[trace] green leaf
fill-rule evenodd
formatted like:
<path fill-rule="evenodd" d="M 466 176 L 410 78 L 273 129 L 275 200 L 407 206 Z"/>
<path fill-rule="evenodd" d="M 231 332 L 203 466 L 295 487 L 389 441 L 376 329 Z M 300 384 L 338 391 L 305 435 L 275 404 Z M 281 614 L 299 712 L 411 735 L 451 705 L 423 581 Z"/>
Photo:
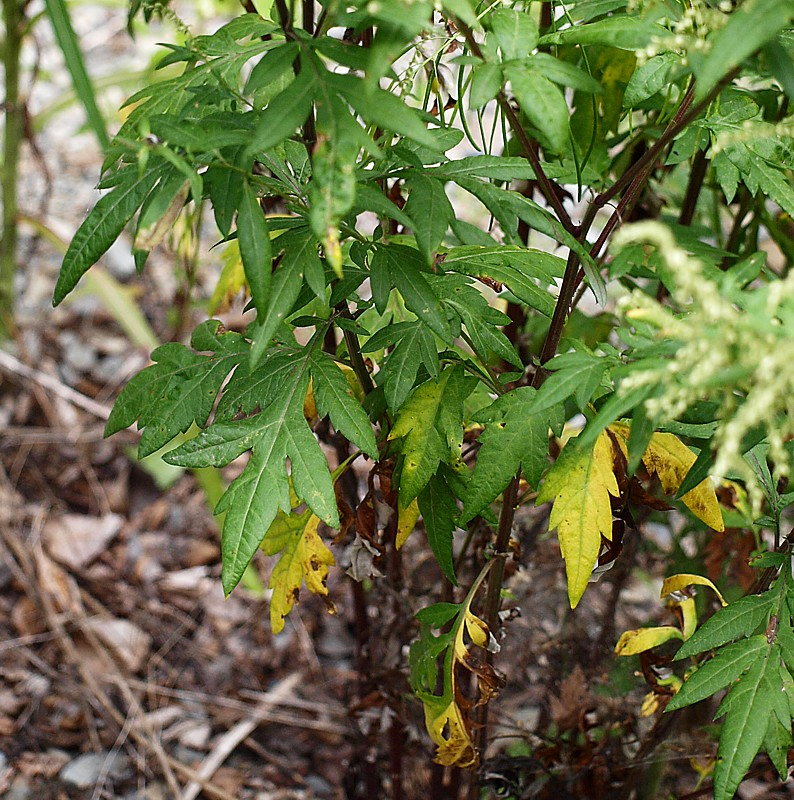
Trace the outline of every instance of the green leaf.
<path fill-rule="evenodd" d="M 433 150 L 437 149 L 436 139 L 419 117 L 417 110 L 406 104 L 404 100 L 392 93 L 376 87 L 368 87 L 363 80 L 357 78 L 354 84 L 344 92 L 346 100 L 367 122 L 373 123 L 382 129 L 394 132 Z"/>
<path fill-rule="evenodd" d="M 168 454 L 169 463 L 197 465 L 206 464 L 218 465 L 251 447 L 252 454 L 243 472 L 230 486 L 215 509 L 217 514 L 225 512 L 222 539 L 223 570 L 221 579 L 227 596 L 238 582 L 279 510 L 290 513 L 290 480 L 295 492 L 322 521 L 332 526 L 338 525 L 338 515 L 330 472 L 320 446 L 303 417 L 303 404 L 310 379 L 305 360 L 295 361 L 276 398 L 257 415 L 239 421 L 215 423 L 193 439 Z M 287 458 L 292 466 L 288 477 L 286 467 Z"/>
<path fill-rule="evenodd" d="M 469 0 L 445 0 L 442 4 L 444 9 L 471 27 L 478 29 L 480 28 L 480 21 L 478 15 Z"/>
<path fill-rule="evenodd" d="M 399 485 L 400 506 L 405 509 L 426 486 L 441 464 L 458 465 L 462 462 L 463 412 L 463 401 L 474 388 L 475 381 L 466 375 L 461 367 L 446 368 L 437 380 L 427 381 L 415 389 L 398 413 L 394 426 L 388 436 L 389 440 L 403 439 L 401 446 L 402 458 Z"/>
<path fill-rule="evenodd" d="M 564 96 L 559 88 L 548 79 L 527 68 L 522 64 L 505 64 L 505 74 L 510 83 L 513 94 L 521 109 L 535 128 L 543 135 L 555 152 L 563 152 L 568 144 L 569 130 L 569 110 Z"/>
<path fill-rule="evenodd" d="M 755 187 L 760 188 L 763 193 L 775 201 L 790 215 L 794 215 L 794 190 L 786 174 L 773 166 L 749 146 L 737 145 L 726 149 L 726 155 L 739 170 L 748 185 L 755 184 L 750 190 L 755 194 Z"/>
<path fill-rule="evenodd" d="M 458 512 L 454 492 L 448 484 L 442 472 L 438 472 L 430 479 L 427 485 L 418 495 L 418 505 L 423 518 L 429 544 L 444 574 L 453 585 L 458 585 L 454 570 L 453 547 L 453 538 Z"/>
<path fill-rule="evenodd" d="M 133 250 L 150 250 L 157 246 L 172 229 L 174 222 L 182 208 L 188 195 L 189 183 L 182 173 L 175 169 L 168 174 L 164 174 L 143 203 L 137 222 L 133 246 Z"/>
<path fill-rule="evenodd" d="M 677 499 L 681 497 L 697 486 L 710 475 L 710 472 L 714 462 L 712 451 L 708 445 L 702 448 L 695 461 L 690 468 L 676 494 Z"/>
<path fill-rule="evenodd" d="M 243 185 L 237 219 L 237 228 L 240 253 L 246 277 L 257 312 L 258 318 L 264 322 L 267 312 L 272 272 L 272 249 L 268 224 L 256 193 L 247 180 Z"/>
<path fill-rule="evenodd" d="M 89 124 L 97 138 L 101 149 L 106 150 L 110 144 L 105 121 L 97 105 L 94 90 L 87 72 L 79 42 L 73 28 L 65 0 L 45 0 L 46 9 L 57 41 L 63 55 L 77 95 L 85 110 Z"/>
<path fill-rule="evenodd" d="M 770 672 L 774 672 L 771 653 L 777 648 L 767 647 L 766 657 L 758 659 L 734 686 L 717 711 L 716 717 L 727 714 L 721 730 L 717 756 L 718 760 L 714 772 L 714 800 L 728 800 L 733 797 L 763 742 L 773 708 L 775 694 L 780 694 L 780 684 L 770 679 Z M 730 702 L 730 707 L 726 709 L 726 701 Z"/>
<path fill-rule="evenodd" d="M 785 48 L 776 40 L 771 40 L 764 46 L 763 50 L 765 58 L 769 61 L 772 73 L 790 100 L 794 97 L 794 62 Z"/>
<path fill-rule="evenodd" d="M 788 751 L 794 742 L 790 728 L 790 722 L 788 727 L 784 727 L 776 717 L 772 716 L 769 721 L 762 748 L 768 753 L 773 764 L 778 772 L 781 781 L 786 781 L 788 774 Z"/>
<path fill-rule="evenodd" d="M 179 343 L 168 343 L 156 349 L 152 354 L 154 364 L 137 374 L 125 387 L 116 402 L 106 425 L 105 435 L 109 436 L 138 420 L 138 427 L 144 431 L 140 441 L 138 455 L 142 458 L 158 450 L 180 433 L 185 433 L 194 423 L 202 427 L 209 417 L 221 386 L 231 371 L 245 355 L 248 346 L 238 333 L 227 333 L 218 337 L 211 355 L 200 355 Z M 199 328 L 216 331 L 221 323 L 212 319 Z"/>
<path fill-rule="evenodd" d="M 510 322 L 510 318 L 490 305 L 479 291 L 470 284 L 470 278 L 456 273 L 446 273 L 439 275 L 429 275 L 428 278 L 434 291 L 441 299 L 444 306 L 454 311 L 464 325 L 476 352 L 482 361 L 487 362 L 491 353 L 522 370 L 523 365 L 510 341 L 501 329 Z"/>
<path fill-rule="evenodd" d="M 656 37 L 665 37 L 669 33 L 663 26 L 633 17 L 615 16 L 585 25 L 572 27 L 542 36 L 539 41 L 539 45 L 560 44 L 578 44 L 582 45 L 601 44 L 620 49 L 635 51 L 645 48 Z"/>
<path fill-rule="evenodd" d="M 372 352 L 388 345 L 395 345 L 386 360 L 386 366 L 382 374 L 385 397 L 389 408 L 393 411 L 399 410 L 413 387 L 420 367 L 423 366 L 432 377 L 437 378 L 439 374 L 438 357 L 434 336 L 426 326 L 419 322 L 393 324 L 380 333 L 386 334 L 389 338 L 381 344 L 378 338 L 372 337 L 362 349 L 365 352 Z"/>
<path fill-rule="evenodd" d="M 623 392 L 620 388 L 609 396 L 609 397 L 598 410 L 596 416 L 588 422 L 584 430 L 578 437 L 579 446 L 590 446 L 607 427 L 618 419 L 627 415 L 629 411 L 643 403 L 657 388 L 650 385 L 636 387 Z"/>
<path fill-rule="evenodd" d="M 411 223 L 417 243 L 429 266 L 433 264 L 434 256 L 455 214 L 441 182 L 417 172 L 411 176 L 409 183 L 410 195 L 405 207 L 405 212 L 411 219 Z"/>
<path fill-rule="evenodd" d="M 312 352 L 310 358 L 313 392 L 318 411 L 321 416 L 329 416 L 335 429 L 340 432 L 349 440 L 375 460 L 378 456 L 377 443 L 369 420 L 361 405 L 354 396 L 349 382 L 338 365 L 327 354 Z"/>
<path fill-rule="evenodd" d="M 748 0 L 734 10 L 726 25 L 712 32 L 708 40 L 711 47 L 703 61 L 699 65 L 695 61 L 696 91 L 696 99 L 702 99 L 718 82 L 721 78 L 772 39 L 794 19 L 794 3 L 789 0 Z"/>
<path fill-rule="evenodd" d="M 629 436 L 627 443 L 627 473 L 632 476 L 637 470 L 655 431 L 654 420 L 647 414 L 644 403 L 634 407 L 632 417 Z M 708 475 L 705 475 L 688 487 L 688 491 L 698 486 Z"/>
<path fill-rule="evenodd" d="M 535 390 L 528 387 L 520 387 L 501 396 L 484 411 L 488 426 L 479 438 L 480 447 L 474 471 L 466 489 L 461 520 L 466 522 L 479 513 L 501 493 L 520 469 L 531 486 L 537 487 L 547 464 L 549 444 L 548 434 L 549 428 L 548 415 L 529 413 L 535 396 Z M 483 412 L 477 415 L 477 420 L 483 420 Z"/>
<path fill-rule="evenodd" d="M 557 275 L 564 271 L 565 262 L 558 257 L 542 251 L 509 245 L 491 247 L 467 246 L 452 248 L 445 254 L 443 267 L 472 276 L 491 279 L 507 286 L 518 299 L 549 317 L 553 314 L 555 302 L 551 295 L 539 286 L 536 280 L 548 285 L 553 283 Z"/>
<path fill-rule="evenodd" d="M 557 356 L 545 365 L 546 369 L 554 370 L 545 381 L 535 397 L 531 413 L 543 413 L 566 400 L 574 394 L 581 410 L 588 403 L 601 381 L 603 374 L 611 364 L 611 360 L 580 352 Z"/>
<path fill-rule="evenodd" d="M 305 276 L 313 269 L 322 269 L 317 254 L 317 242 L 313 235 L 304 227 L 295 231 L 282 234 L 275 242 L 278 247 L 285 246 L 285 253 L 273 277 L 266 311 L 254 330 L 251 354 L 251 367 L 255 367 L 279 327 L 291 311 L 300 293 Z"/>
<path fill-rule="evenodd" d="M 118 182 L 111 191 L 100 199 L 74 235 L 65 254 L 54 292 L 53 305 L 57 306 L 70 293 L 84 273 L 109 249 L 160 178 L 165 165 L 158 159 L 153 161 L 140 173 L 135 163 L 120 173 Z"/>
<path fill-rule="evenodd" d="M 529 55 L 537 45 L 539 37 L 539 33 L 537 24 L 529 13 L 516 11 L 510 8 L 499 8 L 492 13 L 489 20 L 489 26 L 502 52 L 503 60 L 521 59 Z"/>
<path fill-rule="evenodd" d="M 392 201 L 385 196 L 382 192 L 366 184 L 358 184 L 356 198 L 356 209 L 371 211 L 378 215 L 394 219 L 408 229 L 413 226 L 413 222 L 409 216 Z"/>
<path fill-rule="evenodd" d="M 295 59 L 298 53 L 298 47 L 296 42 L 281 42 L 276 45 L 263 56 L 252 69 L 244 89 L 246 95 L 254 94 L 275 84 L 277 86 L 277 82 L 283 75 L 292 70 Z"/>
<path fill-rule="evenodd" d="M 228 237 L 234 220 L 234 216 L 239 206 L 242 189 L 245 178 L 242 173 L 243 169 L 243 146 L 237 146 L 221 153 L 228 165 L 221 163 L 213 163 L 209 165 L 203 177 L 204 186 L 209 195 L 217 227 L 224 237 Z"/>
<path fill-rule="evenodd" d="M 402 245 L 377 245 L 371 264 L 373 279 L 389 286 L 395 286 L 402 296 L 407 308 L 446 342 L 451 342 L 451 334 L 445 314 L 437 297 L 423 274 L 424 265 L 418 251 Z"/>
<path fill-rule="evenodd" d="M 245 155 L 249 161 L 259 152 L 268 150 L 292 135 L 306 121 L 317 91 L 316 81 L 312 77 L 309 69 L 302 69 L 300 73 L 288 87 L 271 101 L 261 115 Z"/>
<path fill-rule="evenodd" d="M 422 624 L 426 624 L 439 629 L 457 615 L 461 609 L 461 604 L 444 602 L 440 602 L 419 610 L 415 615 L 417 620 Z"/>
<path fill-rule="evenodd" d="M 482 155 L 467 157 L 448 162 L 435 167 L 429 167 L 424 170 L 425 174 L 444 179 L 458 181 L 459 178 L 478 177 L 504 181 L 520 180 L 524 179 L 529 180 L 533 179 L 535 175 L 530 164 L 525 158 L 519 157 Z"/>
<path fill-rule="evenodd" d="M 272 403 L 288 382 L 302 356 L 299 350 L 281 347 L 273 347 L 266 351 L 263 358 L 256 368 L 250 369 L 250 358 L 245 361 L 234 373 L 224 391 L 215 413 L 215 420 L 231 420 L 240 413 L 251 414 L 256 410 Z"/>
<path fill-rule="evenodd" d="M 687 678 L 682 688 L 670 701 L 665 710 L 670 711 L 690 705 L 713 695 L 734 681 L 760 657 L 769 646 L 764 635 L 758 635 L 734 643 L 720 650 L 716 656 L 701 666 Z"/>
<path fill-rule="evenodd" d="M 469 93 L 469 103 L 472 109 L 481 108 L 497 96 L 502 87 L 502 71 L 500 65 L 489 63 L 483 63 L 472 68 L 472 76 Z"/>
<path fill-rule="evenodd" d="M 686 642 L 682 646 L 675 656 L 677 660 L 716 648 L 726 643 L 752 634 L 769 619 L 774 599 L 769 591 L 763 595 L 748 595 L 737 600 L 717 612 Z"/>
<path fill-rule="evenodd" d="M 604 90 L 600 83 L 589 74 L 572 64 L 543 52 L 533 54 L 525 63 L 526 67 L 544 76 L 552 82 L 592 94 L 603 94 Z"/>
<path fill-rule="evenodd" d="M 678 53 L 667 52 L 651 58 L 637 68 L 632 75 L 626 87 L 623 98 L 623 103 L 625 108 L 635 107 L 669 85 L 669 78 L 681 64 L 681 57 Z"/>

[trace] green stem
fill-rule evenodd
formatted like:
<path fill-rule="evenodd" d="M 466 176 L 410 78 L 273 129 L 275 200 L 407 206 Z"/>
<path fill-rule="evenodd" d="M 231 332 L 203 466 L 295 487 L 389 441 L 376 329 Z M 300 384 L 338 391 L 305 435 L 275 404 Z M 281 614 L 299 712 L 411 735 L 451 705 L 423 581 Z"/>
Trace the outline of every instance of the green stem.
<path fill-rule="evenodd" d="M 25 0 L 3 0 L 3 17 L 5 32 L 3 59 L 5 82 L 5 95 L 3 104 L 5 115 L 2 174 L 2 235 L 0 239 L 0 338 L 8 338 L 13 330 L 14 308 L 14 282 L 17 254 L 17 194 L 19 154 L 24 136 L 23 108 L 19 93 L 20 57 L 24 20 Z"/>

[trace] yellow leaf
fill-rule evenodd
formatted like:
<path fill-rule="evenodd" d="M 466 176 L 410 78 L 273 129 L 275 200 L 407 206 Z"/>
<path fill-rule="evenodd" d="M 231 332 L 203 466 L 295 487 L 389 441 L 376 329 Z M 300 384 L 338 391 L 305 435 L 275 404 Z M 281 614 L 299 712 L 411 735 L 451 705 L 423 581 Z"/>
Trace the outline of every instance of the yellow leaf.
<path fill-rule="evenodd" d="M 660 699 L 658 694 L 652 691 L 645 695 L 641 708 L 640 716 L 646 718 L 654 715 L 660 706 Z"/>
<path fill-rule="evenodd" d="M 615 654 L 619 656 L 631 656 L 649 650 L 663 643 L 675 638 L 679 639 L 683 638 L 681 631 L 677 628 L 672 626 L 662 626 L 653 628 L 643 628 L 626 631 L 622 634 L 615 647 Z"/>
<path fill-rule="evenodd" d="M 608 434 L 602 431 L 592 449 L 577 449 L 572 443 L 569 451 L 564 450 L 548 474 L 536 502 L 541 503 L 555 499 L 549 522 L 550 529 L 557 528 L 561 552 L 565 561 L 570 605 L 574 609 L 584 593 L 599 553 L 602 536 L 610 540 L 612 536 L 612 518 L 610 495 L 618 497 L 619 489 L 613 470 L 612 444 Z"/>
<path fill-rule="evenodd" d="M 305 579 L 307 587 L 315 594 L 328 597 L 326 582 L 329 567 L 335 563 L 333 556 L 318 534 L 319 518 L 307 510 L 302 514 L 280 515 L 268 531 L 262 543 L 262 549 L 270 555 L 281 553 L 280 559 L 273 569 L 268 586 L 273 590 L 270 605 L 271 629 L 278 634 L 284 627 L 284 620 L 291 610 L 299 595 L 301 584 Z M 334 608 L 329 603 L 329 611 Z"/>
<path fill-rule="evenodd" d="M 675 495 L 696 458 L 695 454 L 673 434 L 655 432 L 652 436 L 642 460 L 649 473 L 658 475 L 663 491 L 669 495 Z M 695 515 L 711 528 L 718 531 L 724 531 L 724 524 L 719 504 L 710 478 L 706 478 L 697 486 L 682 496 L 681 500 Z M 609 428 L 627 441 L 630 429 L 625 423 L 615 423 Z"/>
<path fill-rule="evenodd" d="M 398 504 L 398 521 L 396 537 L 396 548 L 400 549 L 414 529 L 420 513 L 417 499 L 414 499 L 405 509 Z"/>
<path fill-rule="evenodd" d="M 711 588 L 717 595 L 724 608 L 727 604 L 723 597 L 713 582 L 706 577 L 695 574 L 688 574 L 684 573 L 671 576 L 664 580 L 660 597 L 664 597 L 675 592 L 681 591 L 691 585 L 702 585 Z"/>
<path fill-rule="evenodd" d="M 445 766 L 469 767 L 477 763 L 478 758 L 460 709 L 454 700 L 448 702 L 443 698 L 432 698 L 423 698 L 426 728 L 437 747 L 435 762 Z"/>
<path fill-rule="evenodd" d="M 490 635 L 489 629 L 486 623 L 467 609 L 464 616 L 465 624 L 465 629 L 473 644 L 482 648 L 486 648 L 488 644 Z"/>
<path fill-rule="evenodd" d="M 305 398 L 304 397 L 303 414 L 305 419 L 310 422 L 318 416 L 318 412 L 315 401 L 313 390 L 312 380 L 310 379 Z"/>
<path fill-rule="evenodd" d="M 209 303 L 208 313 L 211 315 L 228 309 L 234 297 L 242 290 L 246 283 L 245 276 L 237 240 L 231 240 L 224 249 L 221 256 L 223 264 L 221 273 Z"/>
<path fill-rule="evenodd" d="M 688 640 L 694 633 L 697 627 L 697 612 L 694 598 L 688 597 L 677 603 L 681 613 L 682 631 L 684 641 Z"/>
<path fill-rule="evenodd" d="M 430 637 L 432 658 L 443 658 L 443 690 L 440 696 L 424 690 L 416 692 L 424 705 L 426 727 L 437 748 L 435 762 L 447 766 L 470 767 L 477 764 L 479 757 L 471 737 L 473 722 L 470 712 L 472 704 L 460 690 L 458 671 L 464 669 L 475 675 L 478 699 L 473 707 L 485 705 L 496 695 L 504 684 L 504 680 L 487 660 L 479 658 L 474 653 L 474 647 L 491 649 L 495 643 L 486 623 L 471 611 L 471 603 L 487 572 L 486 568 L 475 582 L 455 618 L 452 629 L 445 637 L 449 643 L 441 649 L 436 648 L 437 637 L 428 630 L 423 631 L 422 637 Z M 426 640 L 419 645 L 428 646 Z"/>

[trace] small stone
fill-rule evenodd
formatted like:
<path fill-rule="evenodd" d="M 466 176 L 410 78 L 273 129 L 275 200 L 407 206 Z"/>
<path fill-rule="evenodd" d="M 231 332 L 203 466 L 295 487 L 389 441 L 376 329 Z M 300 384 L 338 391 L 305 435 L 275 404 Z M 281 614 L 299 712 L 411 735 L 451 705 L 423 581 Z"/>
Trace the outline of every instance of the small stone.
<path fill-rule="evenodd" d="M 318 776 L 310 775 L 305 778 L 305 785 L 316 795 L 320 797 L 327 797 L 333 795 L 333 787 L 325 780 Z"/>
<path fill-rule="evenodd" d="M 121 753 L 100 752 L 84 754 L 73 760 L 62 769 L 59 776 L 63 782 L 82 788 L 87 788 L 95 785 L 103 773 L 111 777 L 117 777 L 126 770 L 129 765 L 129 759 Z"/>

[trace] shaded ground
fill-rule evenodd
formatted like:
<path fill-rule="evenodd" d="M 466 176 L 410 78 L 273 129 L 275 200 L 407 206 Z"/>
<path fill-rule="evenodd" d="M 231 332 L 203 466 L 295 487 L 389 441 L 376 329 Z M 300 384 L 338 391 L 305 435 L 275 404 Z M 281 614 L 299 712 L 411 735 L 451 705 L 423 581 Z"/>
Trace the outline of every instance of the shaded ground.
<path fill-rule="evenodd" d="M 48 307 L 60 256 L 28 223 L 23 229 L 18 336 L 10 354 L 0 359 L 0 796 L 17 799 L 80 798 L 222 798 L 350 798 L 393 796 L 395 774 L 401 772 L 403 798 L 454 797 L 467 778 L 433 769 L 419 704 L 407 698 L 405 645 L 417 633 L 411 615 L 439 597 L 440 576 L 418 534 L 386 564 L 390 581 L 376 581 L 366 590 L 346 577 L 351 536 L 333 547 L 339 566 L 329 584 L 339 614 L 330 617 L 321 602 L 304 595 L 280 637 L 270 635 L 267 599 L 240 588 L 226 601 L 221 593 L 218 533 L 203 494 L 189 473 L 170 475 L 163 490 L 130 457 L 137 435 L 130 430 L 104 442 L 101 432 L 113 398 L 128 377 L 147 363 L 148 349 L 136 346 L 96 295 L 83 293 L 57 312 Z M 646 797 L 695 791 L 698 766 L 713 754 L 713 744 L 700 732 L 709 717 L 687 722 L 697 736 L 673 735 L 656 770 L 649 756 L 655 721 L 638 719 L 643 690 L 632 675 L 637 663 L 615 665 L 609 654 L 620 631 L 662 615 L 657 601 L 665 541 L 626 546 L 625 562 L 590 590 L 574 616 L 568 613 L 559 552 L 541 517 L 523 514 L 518 535 L 522 546 L 509 580 L 507 636 L 498 663 L 509 682 L 491 710 L 493 741 L 483 773 L 486 787 L 520 797 L 628 797 L 638 785 Z M 25 150 L 23 212 L 68 240 L 93 200 L 99 158 L 90 136 L 76 133 L 80 118 L 68 111 L 36 139 L 40 155 Z M 163 249 L 136 286 L 137 302 L 162 342 L 197 322 L 219 266 L 204 256 L 189 298 L 183 290 L 187 275 L 173 250 Z M 76 22 L 85 29 L 90 64 L 135 63 L 120 11 L 103 11 Z M 43 107 L 64 88 L 44 32 L 40 47 L 48 81 L 33 99 Z M 131 279 L 131 259 L 122 246 L 102 262 L 108 275 Z M 762 771 L 743 786 L 743 797 L 781 797 Z M 628 579 L 629 558 L 636 558 L 643 579 Z M 269 563 L 256 561 L 261 581 L 267 583 Z M 232 308 L 226 322 L 240 325 L 240 312 Z M 665 767 L 665 784 L 654 782 Z"/>

